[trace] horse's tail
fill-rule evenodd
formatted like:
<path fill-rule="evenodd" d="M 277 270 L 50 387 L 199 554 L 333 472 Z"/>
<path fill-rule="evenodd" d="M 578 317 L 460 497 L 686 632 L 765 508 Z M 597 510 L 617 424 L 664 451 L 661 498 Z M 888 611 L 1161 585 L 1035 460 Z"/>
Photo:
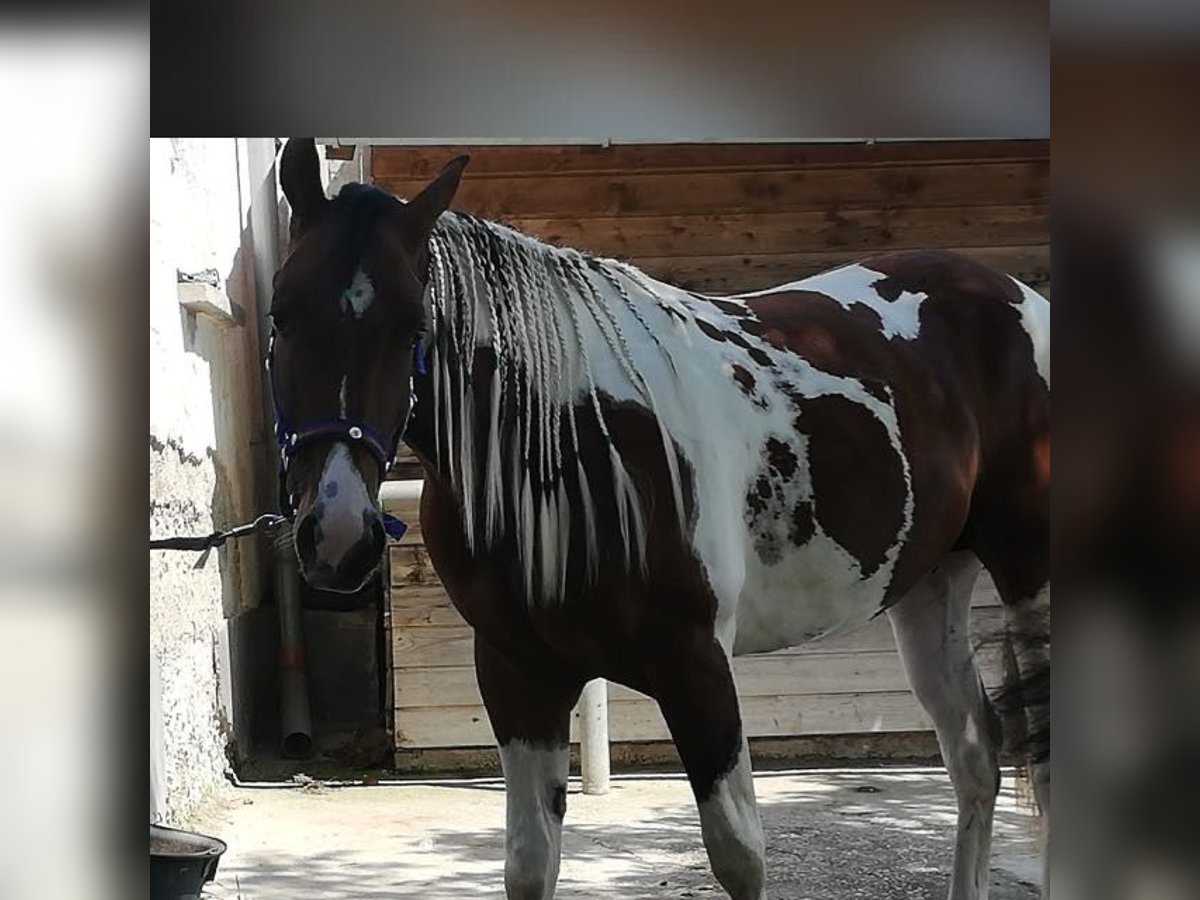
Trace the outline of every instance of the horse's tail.
<path fill-rule="evenodd" d="M 1031 780 L 1039 809 L 1049 800 L 1044 794 L 1048 780 L 1050 753 L 1050 725 L 1049 590 L 1045 589 L 1032 598 L 1005 604 L 1006 624 L 1001 643 L 1002 685 L 991 699 L 1002 720 L 1007 753 L 1016 759 L 1019 785 L 1027 790 Z"/>

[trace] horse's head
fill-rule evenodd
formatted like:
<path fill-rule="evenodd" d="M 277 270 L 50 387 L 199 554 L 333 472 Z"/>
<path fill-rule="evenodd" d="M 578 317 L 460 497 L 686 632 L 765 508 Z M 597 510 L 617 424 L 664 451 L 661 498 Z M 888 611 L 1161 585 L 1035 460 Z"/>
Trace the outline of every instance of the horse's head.
<path fill-rule="evenodd" d="M 276 277 L 270 313 L 273 327 L 269 363 L 279 439 L 285 467 L 283 489 L 295 513 L 295 544 L 303 576 L 314 586 L 348 593 L 359 589 L 379 566 L 385 539 L 377 498 L 380 482 L 402 436 L 412 404 L 412 381 L 426 314 L 424 297 L 429 263 L 429 237 L 437 219 L 450 204 L 467 158 L 453 159 L 430 184 L 406 204 L 368 185 L 349 184 L 331 201 L 324 194 L 313 140 L 290 140 L 280 160 L 280 182 L 293 211 L 288 256 Z"/>

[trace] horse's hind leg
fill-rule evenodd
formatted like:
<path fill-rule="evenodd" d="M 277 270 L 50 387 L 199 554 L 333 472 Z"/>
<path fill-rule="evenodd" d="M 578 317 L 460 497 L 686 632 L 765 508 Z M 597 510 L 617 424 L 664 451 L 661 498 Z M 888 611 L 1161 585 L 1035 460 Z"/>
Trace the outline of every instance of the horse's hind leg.
<path fill-rule="evenodd" d="M 911 688 L 934 723 L 942 755 L 955 791 L 958 809 L 957 833 L 949 900 L 983 900 L 987 897 L 994 804 L 999 785 L 1000 723 L 988 699 L 973 659 L 968 622 L 972 590 L 981 567 L 973 553 L 952 553 L 888 613 Z"/>
<path fill-rule="evenodd" d="M 1006 648 L 1012 653 L 1012 670 L 1006 667 L 1005 682 L 998 704 L 1017 724 L 1018 744 L 1023 751 L 1041 817 L 1043 869 L 1043 896 L 1050 896 L 1050 639 L 1050 567 L 1049 512 L 1044 503 L 1041 509 L 1026 510 L 979 505 L 981 522 L 975 527 L 971 543 L 991 575 L 1004 604 L 1006 627 Z"/>
<path fill-rule="evenodd" d="M 569 758 L 569 716 L 585 681 L 573 672 L 560 671 L 543 659 L 530 663 L 534 670 L 491 647 L 476 634 L 475 653 L 478 682 L 498 744 L 506 787 L 505 889 L 508 900 L 549 900 L 554 894 L 560 865 L 562 824 L 565 813 Z"/>
<path fill-rule="evenodd" d="M 657 650 L 649 675 L 651 690 L 660 707 L 682 761 L 698 805 L 703 838 L 714 874 L 733 900 L 761 900 L 765 895 L 765 840 L 755 798 L 748 747 L 741 724 L 736 691 L 727 655 L 711 634 L 699 629 L 665 640 Z"/>

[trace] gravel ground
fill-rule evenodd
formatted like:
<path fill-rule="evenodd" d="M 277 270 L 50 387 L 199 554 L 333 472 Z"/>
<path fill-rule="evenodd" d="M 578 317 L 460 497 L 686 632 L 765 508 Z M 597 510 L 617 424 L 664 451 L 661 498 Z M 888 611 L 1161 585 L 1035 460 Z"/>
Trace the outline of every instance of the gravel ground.
<path fill-rule="evenodd" d="M 318 782 L 298 788 L 231 788 L 192 825 L 230 844 L 208 896 L 225 900 L 314 900 L 410 897 L 437 900 L 502 896 L 504 792 L 499 780 L 484 779 L 345 787 L 324 786 Z M 756 788 L 767 834 L 769 897 L 781 900 L 848 898 L 911 900 L 944 897 L 952 855 L 954 808 L 952 790 L 943 769 L 858 769 L 757 773 Z M 572 779 L 557 900 L 592 898 L 716 898 L 725 896 L 709 871 L 688 786 L 681 776 L 618 776 L 606 796 L 583 795 Z M 1038 896 L 1037 822 L 1016 802 L 1012 779 L 1005 776 L 997 812 L 993 852 L 991 900 L 1031 900 Z"/>

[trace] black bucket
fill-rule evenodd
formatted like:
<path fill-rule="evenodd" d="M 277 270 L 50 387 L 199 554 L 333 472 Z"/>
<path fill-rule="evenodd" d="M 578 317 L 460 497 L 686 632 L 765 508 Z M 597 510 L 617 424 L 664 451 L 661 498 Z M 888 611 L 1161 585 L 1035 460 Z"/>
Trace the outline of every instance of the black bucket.
<path fill-rule="evenodd" d="M 198 900 L 204 885 L 214 877 L 220 857 L 228 847 L 219 839 L 192 832 L 150 824 L 150 900 Z"/>

